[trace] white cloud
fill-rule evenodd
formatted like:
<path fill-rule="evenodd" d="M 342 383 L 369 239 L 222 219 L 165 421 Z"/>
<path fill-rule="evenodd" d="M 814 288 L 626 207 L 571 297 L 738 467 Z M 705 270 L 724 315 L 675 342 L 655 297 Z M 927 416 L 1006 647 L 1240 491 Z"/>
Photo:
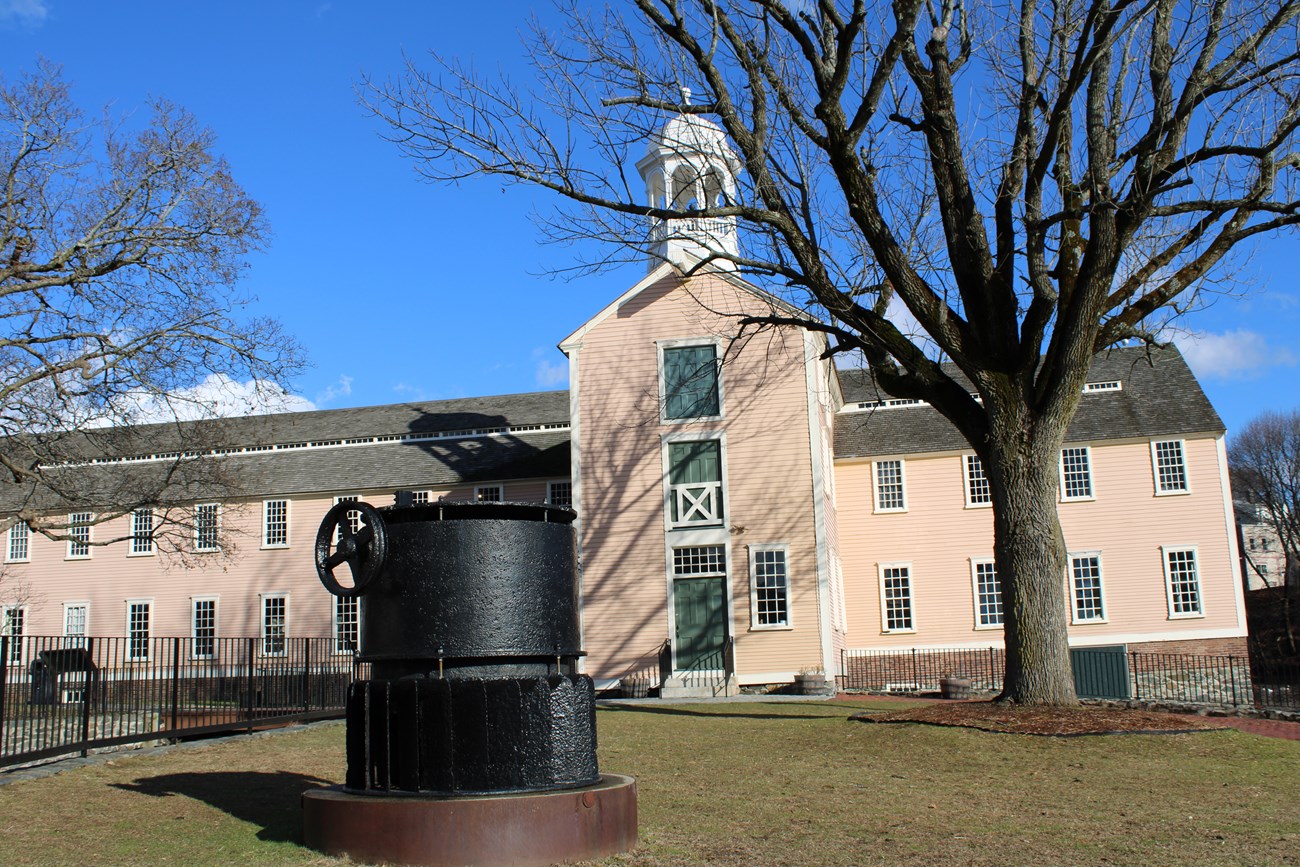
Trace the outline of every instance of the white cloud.
<path fill-rule="evenodd" d="M 932 358 L 937 358 L 939 354 L 938 347 L 898 295 L 894 294 L 890 299 L 886 312 L 886 317 L 901 332 L 922 350 L 924 354 Z"/>
<path fill-rule="evenodd" d="M 338 380 L 317 394 L 314 402 L 317 407 L 324 407 L 338 397 L 350 395 L 352 390 L 353 377 L 341 374 Z"/>
<path fill-rule="evenodd" d="M 431 399 L 428 391 L 423 387 L 411 385 L 405 382 L 400 382 L 392 385 L 392 391 L 400 396 L 403 400 L 415 402 L 423 402 Z"/>
<path fill-rule="evenodd" d="M 37 27 L 44 23 L 49 13 L 49 6 L 42 0 L 0 0 L 0 24 L 14 23 L 25 27 Z"/>
<path fill-rule="evenodd" d="M 547 349 L 537 348 L 533 353 L 535 364 L 535 377 L 538 384 L 546 388 L 569 385 L 569 371 L 567 359 L 556 362 L 547 357 L 549 353 Z"/>
<path fill-rule="evenodd" d="M 1287 348 L 1270 345 L 1264 335 L 1245 329 L 1237 329 L 1221 333 L 1192 331 L 1175 334 L 1173 340 L 1185 357 L 1189 365 L 1198 377 L 1221 379 L 1249 379 L 1262 375 L 1269 367 L 1294 366 L 1297 362 L 1296 356 Z"/>
<path fill-rule="evenodd" d="M 276 384 L 264 381 L 252 380 L 241 383 L 223 374 L 212 374 L 198 385 L 165 396 L 145 395 L 134 397 L 125 411 L 126 418 L 135 423 L 146 423 L 221 417 L 233 417 L 284 412 L 315 410 L 317 406 L 301 396 L 289 393 Z"/>

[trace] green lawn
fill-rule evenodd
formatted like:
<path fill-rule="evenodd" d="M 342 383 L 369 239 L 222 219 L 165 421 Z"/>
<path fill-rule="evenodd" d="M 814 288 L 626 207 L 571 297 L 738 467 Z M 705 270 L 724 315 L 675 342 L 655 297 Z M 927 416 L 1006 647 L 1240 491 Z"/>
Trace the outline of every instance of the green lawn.
<path fill-rule="evenodd" d="M 756 703 L 619 707 L 600 710 L 601 769 L 638 777 L 641 844 L 634 854 L 611 861 L 620 864 L 1300 864 L 1300 743 L 1272 740 L 1228 730 L 1184 735 L 1036 738 L 914 725 L 866 725 L 846 721 L 849 714 L 871 703 Z M 330 726 L 149 756 L 121 754 L 110 763 L 0 788 L 0 851 L 6 864 L 336 864 L 299 845 L 298 795 L 306 788 L 338 782 L 343 770 L 343 727 Z"/>

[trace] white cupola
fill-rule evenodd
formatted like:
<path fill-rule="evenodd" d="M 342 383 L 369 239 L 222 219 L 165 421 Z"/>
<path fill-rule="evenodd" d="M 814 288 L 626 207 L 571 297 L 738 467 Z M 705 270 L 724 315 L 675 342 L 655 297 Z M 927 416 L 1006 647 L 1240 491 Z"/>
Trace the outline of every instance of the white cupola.
<path fill-rule="evenodd" d="M 635 165 L 646 184 L 648 202 L 651 206 L 685 211 L 717 206 L 736 201 L 736 180 L 743 164 L 727 143 L 725 133 L 717 124 L 694 114 L 679 114 L 668 121 L 650 140 L 646 155 Z M 738 254 L 737 222 L 735 216 L 705 218 L 653 219 L 651 224 L 649 269 L 653 269 L 666 260 L 681 267 L 691 267 L 711 253 Z M 714 260 L 713 264 L 720 269 L 735 270 L 735 264 L 726 260 Z M 690 89 L 682 88 L 684 103 L 690 105 Z"/>

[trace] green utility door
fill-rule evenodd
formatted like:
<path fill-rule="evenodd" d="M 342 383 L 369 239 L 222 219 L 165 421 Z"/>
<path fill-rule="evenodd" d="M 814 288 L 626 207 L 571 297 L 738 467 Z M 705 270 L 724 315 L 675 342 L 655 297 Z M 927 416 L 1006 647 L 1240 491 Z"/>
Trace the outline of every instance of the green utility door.
<path fill-rule="evenodd" d="M 676 579 L 674 587 L 676 670 L 723 669 L 723 653 L 727 632 L 724 578 Z"/>
<path fill-rule="evenodd" d="M 1131 697 L 1131 684 L 1126 645 L 1069 649 L 1077 695 L 1081 698 L 1092 698 L 1126 700 Z"/>

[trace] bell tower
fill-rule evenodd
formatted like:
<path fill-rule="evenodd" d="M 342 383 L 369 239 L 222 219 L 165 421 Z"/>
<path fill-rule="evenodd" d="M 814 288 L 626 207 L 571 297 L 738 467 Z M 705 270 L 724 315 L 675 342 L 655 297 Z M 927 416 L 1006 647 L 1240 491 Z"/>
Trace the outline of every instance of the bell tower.
<path fill-rule="evenodd" d="M 694 114 L 678 114 L 651 137 L 646 154 L 636 165 L 646 185 L 648 205 L 687 212 L 736 202 L 736 180 L 743 164 L 727 143 L 724 131 L 715 123 Z M 651 271 L 665 260 L 684 268 L 690 267 L 712 254 L 735 256 L 739 253 L 736 217 L 683 217 L 670 219 L 651 219 L 648 266 Z M 716 259 L 711 264 L 720 269 L 735 270 L 735 263 L 725 259 Z M 690 105 L 690 89 L 682 88 L 683 102 Z"/>

